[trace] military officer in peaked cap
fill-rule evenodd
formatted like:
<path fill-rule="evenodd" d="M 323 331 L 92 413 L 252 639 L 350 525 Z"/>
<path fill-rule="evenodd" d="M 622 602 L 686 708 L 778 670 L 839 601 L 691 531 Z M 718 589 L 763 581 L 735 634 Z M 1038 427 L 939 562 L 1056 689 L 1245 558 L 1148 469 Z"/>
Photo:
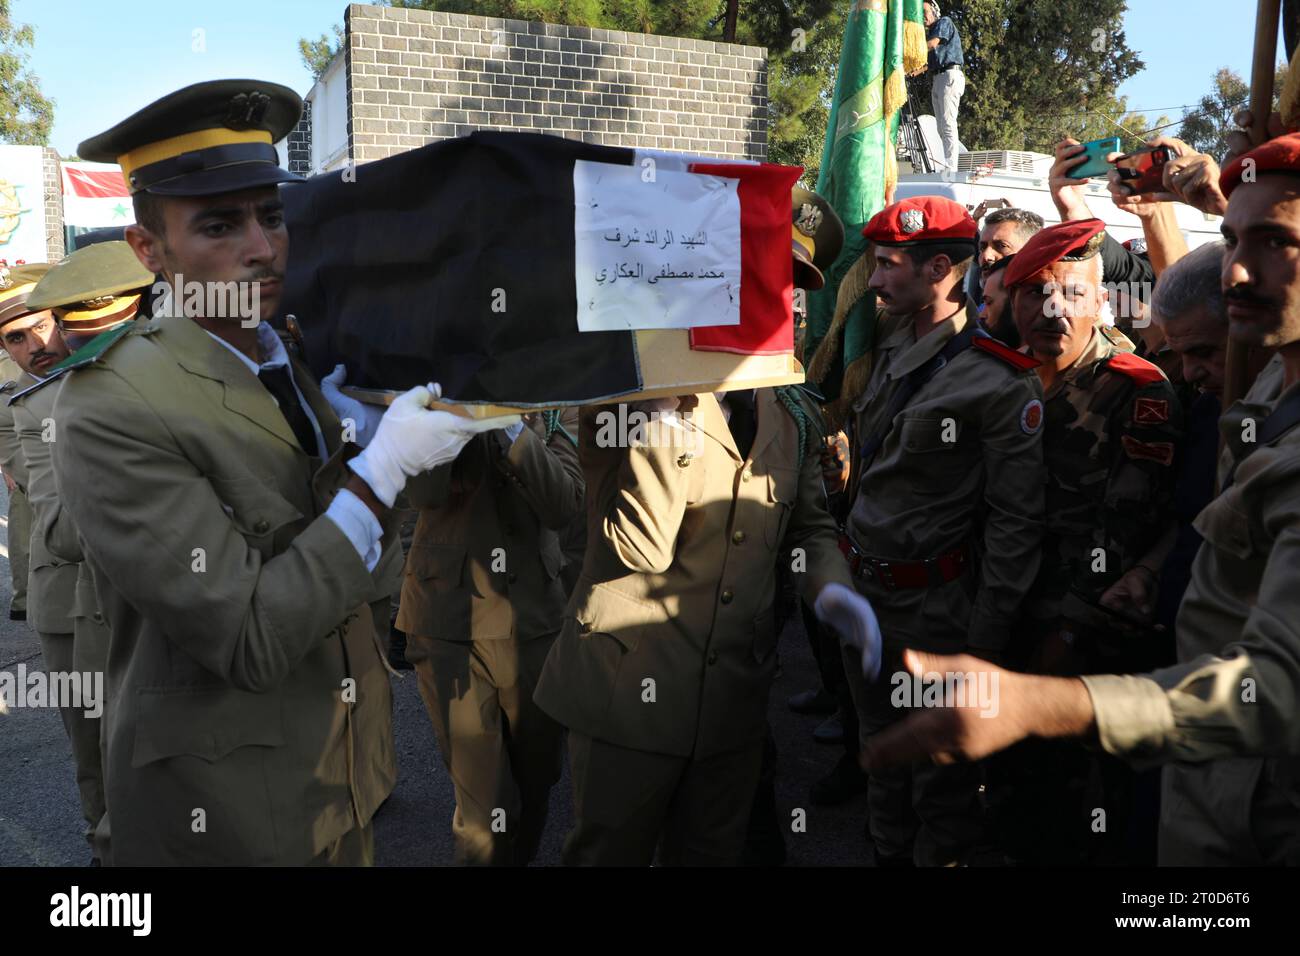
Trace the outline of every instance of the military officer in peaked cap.
<path fill-rule="evenodd" d="M 9 619 L 26 621 L 31 513 L 28 497 L 26 468 L 7 404 L 14 392 L 36 380 L 27 370 L 28 356 L 45 365 L 52 365 L 62 354 L 62 345 L 51 317 L 38 312 L 35 316 L 25 307 L 26 299 L 48 265 L 22 265 L 12 270 L 0 264 L 0 317 L 9 333 L 7 340 L 0 331 L 0 412 L 0 464 L 9 494 L 8 542 L 12 589 Z M 23 362 L 18 361 L 10 353 L 11 346 Z"/>
<path fill-rule="evenodd" d="M 395 784 L 390 688 L 376 622 L 386 622 L 401 560 L 387 518 L 408 477 L 450 460 L 476 431 L 512 425 L 517 416 L 475 421 L 428 408 L 438 386 L 414 388 L 356 430 L 367 447 L 353 458 L 341 422 L 306 369 L 289 355 L 267 321 L 277 309 L 289 241 L 276 186 L 298 178 L 278 167 L 274 144 L 298 123 L 302 101 L 283 86 L 248 79 L 200 83 L 170 94 L 78 147 L 83 158 L 120 163 L 133 196 L 137 222 L 125 235 L 140 262 L 172 287 L 156 299 L 153 317 L 118 337 L 102 336 L 64 380 L 54 406 L 60 432 L 52 454 L 60 499 L 80 533 L 111 633 L 104 761 L 114 864 L 359 864 L 373 861 L 372 815 Z M 180 296 L 193 283 L 236 283 L 255 305 L 247 316 L 208 306 L 216 296 Z"/>
<path fill-rule="evenodd" d="M 9 405 L 28 471 L 28 492 L 32 506 L 31 551 L 40 566 L 54 569 L 37 618 L 58 623 L 72 632 L 49 637 L 62 647 L 65 669 L 81 674 L 103 674 L 107 666 L 108 632 L 100 612 L 89 567 L 83 563 L 76 529 L 59 504 L 51 461 L 51 444 L 57 440 L 58 425 L 53 414 L 54 400 L 70 360 L 66 359 L 52 368 L 47 376 L 15 395 Z M 140 264 L 125 241 L 96 245 L 72 254 L 45 274 L 27 298 L 28 309 L 52 312 L 67 346 L 74 350 L 96 335 L 134 319 L 143 289 L 151 284 L 154 276 Z M 96 860 L 106 860 L 108 847 L 100 747 L 102 700 L 95 707 L 65 708 L 65 718 L 71 738 L 78 785 Z"/>
<path fill-rule="evenodd" d="M 1036 363 L 986 335 L 971 317 L 962 279 L 974 263 L 977 227 L 963 206 L 941 197 L 917 197 L 889 205 L 868 222 L 863 234 L 875 245 L 876 267 L 868 283 L 889 319 L 867 387 L 854 403 L 859 447 L 854 499 L 848 522 L 852 564 L 858 588 L 877 609 L 886 646 L 881 680 L 867 686 L 856 669 L 846 666 L 866 740 L 903 717 L 920 696 L 901 673 L 903 647 L 966 649 L 987 657 L 1001 653 L 1037 567 L 1043 512 L 1042 391 L 1031 370 Z M 976 769 L 916 765 L 872 771 L 869 783 L 870 832 L 879 864 L 949 865 L 967 860 L 982 838 Z"/>

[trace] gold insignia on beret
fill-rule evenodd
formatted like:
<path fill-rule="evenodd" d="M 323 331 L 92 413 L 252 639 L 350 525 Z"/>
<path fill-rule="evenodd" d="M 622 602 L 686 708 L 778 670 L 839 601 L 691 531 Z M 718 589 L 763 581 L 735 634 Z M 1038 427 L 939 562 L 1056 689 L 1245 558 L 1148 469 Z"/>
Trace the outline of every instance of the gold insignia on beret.
<path fill-rule="evenodd" d="M 10 269 L 6 266 L 0 265 L 0 290 L 5 290 L 9 288 L 13 285 L 13 281 L 10 277 Z"/>
<path fill-rule="evenodd" d="M 1082 261 L 1092 258 L 1100 253 L 1105 237 L 1105 232 L 1103 231 L 1089 238 L 1084 245 L 1062 256 L 1060 261 Z"/>
<path fill-rule="evenodd" d="M 900 215 L 900 225 L 903 232 L 909 234 L 913 234 L 922 230 L 925 228 L 925 219 L 923 211 L 919 209 L 908 209 L 902 211 Z"/>
<path fill-rule="evenodd" d="M 250 129 L 261 124 L 266 112 L 270 105 L 270 98 L 267 94 L 256 91 L 237 94 L 231 99 L 223 125 L 228 128 L 237 131 Z"/>
<path fill-rule="evenodd" d="M 799 215 L 794 224 L 803 235 L 813 237 L 820 226 L 824 217 L 823 211 L 811 203 L 803 203 L 800 207 Z"/>
<path fill-rule="evenodd" d="M 87 300 L 84 300 L 81 304 L 84 309 L 89 310 L 94 310 L 102 308 L 112 303 L 115 298 L 113 295 L 106 295 Z"/>

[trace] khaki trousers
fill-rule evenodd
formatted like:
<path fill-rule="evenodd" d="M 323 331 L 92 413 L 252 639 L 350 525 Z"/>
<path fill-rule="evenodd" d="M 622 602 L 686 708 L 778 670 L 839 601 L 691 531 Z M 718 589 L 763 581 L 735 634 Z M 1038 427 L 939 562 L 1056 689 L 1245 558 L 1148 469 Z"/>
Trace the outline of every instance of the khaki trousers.
<path fill-rule="evenodd" d="M 566 839 L 562 857 L 566 865 L 645 866 L 653 863 L 657 846 L 661 866 L 732 866 L 740 864 L 750 811 L 761 768 L 764 741 L 761 737 L 742 749 L 700 759 L 657 754 L 622 747 L 570 731 L 569 752 L 577 823 Z"/>
<path fill-rule="evenodd" d="M 924 760 L 909 765 L 871 770 L 868 782 L 869 831 L 880 861 L 902 862 L 910 859 L 918 866 L 941 866 L 964 862 L 983 836 L 982 811 L 978 801 L 980 778 L 979 764 L 960 764 L 941 767 Z M 851 647 L 843 648 L 845 673 L 859 718 L 862 741 L 910 715 L 910 709 L 894 706 L 895 674 L 905 673 L 901 647 L 886 642 L 879 679 L 869 685 L 862 676 L 860 651 Z"/>
<path fill-rule="evenodd" d="M 23 491 L 16 489 L 9 494 L 8 531 L 7 535 L 12 587 L 12 598 L 10 607 L 11 611 L 26 611 L 26 603 L 29 569 L 29 555 L 32 514 L 28 497 Z"/>
<path fill-rule="evenodd" d="M 533 692 L 555 634 L 529 640 L 449 641 L 408 634 L 406 657 L 415 667 L 421 693 L 430 716 L 444 762 L 454 784 L 457 804 L 452 823 L 457 862 L 464 865 L 527 865 L 536 854 L 548 812 L 550 789 L 560 777 L 563 728 L 533 703 Z"/>
<path fill-rule="evenodd" d="M 101 748 L 101 733 L 102 717 L 87 717 L 85 712 L 92 709 L 87 701 L 83 707 L 60 707 L 61 716 L 71 744 L 76 779 L 83 815 L 87 825 L 85 836 L 96 856 L 102 859 L 94 833 L 105 813 L 105 803 Z M 82 641 L 80 646 L 72 633 L 38 632 L 47 673 L 102 673 L 106 670 L 107 649 L 106 640 L 102 646 L 92 640 Z"/>
<path fill-rule="evenodd" d="M 369 823 L 362 827 L 355 827 L 336 840 L 307 864 L 313 867 L 335 866 L 344 867 L 369 867 L 374 865 L 374 834 L 373 823 Z"/>

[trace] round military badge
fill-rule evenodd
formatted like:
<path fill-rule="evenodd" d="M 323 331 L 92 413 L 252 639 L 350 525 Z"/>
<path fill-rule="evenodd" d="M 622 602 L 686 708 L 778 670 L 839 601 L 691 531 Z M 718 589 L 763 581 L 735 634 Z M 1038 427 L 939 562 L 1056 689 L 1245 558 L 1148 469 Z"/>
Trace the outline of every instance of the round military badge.
<path fill-rule="evenodd" d="M 1020 419 L 1020 426 L 1025 434 L 1034 435 L 1040 431 L 1043 421 L 1043 403 L 1037 399 L 1032 399 L 1023 408 Z"/>
<path fill-rule="evenodd" d="M 909 234 L 913 234 L 920 231 L 925 228 L 925 219 L 923 211 L 919 209 L 906 209 L 901 212 L 900 217 L 900 226 L 903 232 Z"/>

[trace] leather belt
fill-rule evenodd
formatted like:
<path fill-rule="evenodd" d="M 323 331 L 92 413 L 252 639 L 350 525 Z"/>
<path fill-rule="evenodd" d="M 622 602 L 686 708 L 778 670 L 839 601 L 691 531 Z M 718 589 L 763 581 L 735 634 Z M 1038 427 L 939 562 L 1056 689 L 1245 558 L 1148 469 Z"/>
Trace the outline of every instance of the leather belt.
<path fill-rule="evenodd" d="M 957 579 L 965 572 L 970 563 L 969 549 L 964 545 L 934 557 L 918 561 L 887 560 L 862 553 L 852 543 L 842 538 L 842 548 L 846 554 L 851 572 L 855 578 L 872 578 L 889 590 L 937 587 Z"/>

